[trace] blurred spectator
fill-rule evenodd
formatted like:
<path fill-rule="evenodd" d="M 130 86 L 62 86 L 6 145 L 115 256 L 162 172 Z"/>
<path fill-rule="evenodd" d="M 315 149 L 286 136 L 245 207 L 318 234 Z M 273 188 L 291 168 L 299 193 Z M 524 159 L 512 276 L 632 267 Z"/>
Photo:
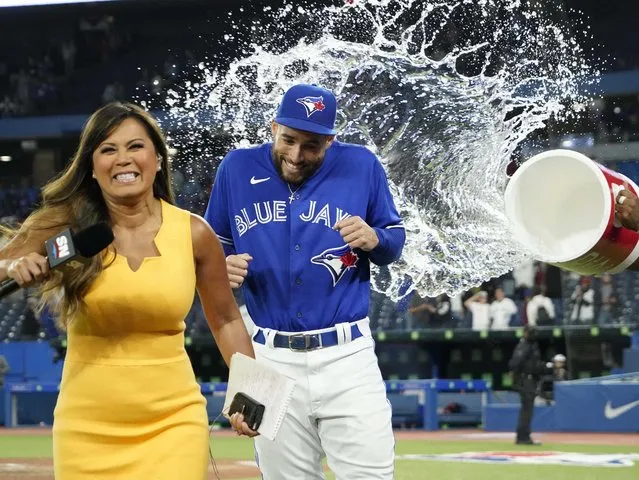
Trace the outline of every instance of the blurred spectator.
<path fill-rule="evenodd" d="M 460 293 L 451 298 L 450 298 L 452 314 L 452 325 L 456 327 L 460 324 L 464 316 L 464 308 L 462 300 L 462 294 Z"/>
<path fill-rule="evenodd" d="M 430 306 L 431 319 L 430 324 L 431 328 L 452 328 L 454 325 L 452 315 L 452 310 L 451 301 L 448 295 L 442 294 L 435 299 L 435 304 Z"/>
<path fill-rule="evenodd" d="M 603 304 L 605 303 L 610 296 L 613 295 L 613 291 L 612 276 L 607 273 L 601 276 L 600 283 L 600 292 Z"/>
<path fill-rule="evenodd" d="M 170 54 L 165 61 L 163 73 L 165 78 L 170 85 L 174 84 L 178 79 L 178 75 L 180 68 L 179 60 L 174 54 Z"/>
<path fill-rule="evenodd" d="M 105 88 L 102 96 L 102 100 L 103 104 L 111 103 L 111 102 L 124 100 L 124 89 L 122 84 L 118 81 L 111 83 L 107 84 Z"/>
<path fill-rule="evenodd" d="M 9 71 L 8 66 L 6 62 L 0 59 L 0 89 L 4 89 L 7 87 L 8 83 L 8 75 Z"/>
<path fill-rule="evenodd" d="M 602 341 L 600 346 L 601 350 L 601 356 L 602 364 L 607 368 L 611 370 L 615 370 L 620 368 L 621 364 L 623 363 L 623 359 L 618 349 L 616 349 L 612 346 L 611 342 L 606 341 Z"/>
<path fill-rule="evenodd" d="M 411 293 L 406 294 L 412 286 L 412 281 L 407 280 L 400 287 L 398 292 L 400 296 L 399 300 L 395 302 L 394 317 L 397 327 L 401 329 L 410 329 L 414 328 L 411 323 L 411 319 L 409 311 L 410 304 L 414 291 L 411 290 Z"/>
<path fill-rule="evenodd" d="M 1 354 L 0 355 L 0 390 L 3 387 L 5 374 L 10 370 L 10 367 L 5 357 Z"/>
<path fill-rule="evenodd" d="M 592 280 L 590 277 L 584 276 L 576 287 L 571 297 L 572 307 L 570 318 L 572 324 L 589 324 L 593 323 L 595 316 L 594 306 L 595 298 L 595 292 L 592 286 Z"/>
<path fill-rule="evenodd" d="M 22 323 L 21 336 L 21 340 L 25 340 L 25 341 L 38 339 L 41 328 L 40 323 L 37 317 L 37 306 L 38 300 L 34 297 L 28 297 L 26 304 L 25 317 Z"/>
<path fill-rule="evenodd" d="M 441 294 L 433 301 L 414 295 L 411 304 L 412 305 L 408 310 L 411 315 L 413 328 L 422 328 L 426 327 L 438 329 L 441 328 L 451 328 L 453 324 L 451 302 L 447 294 Z"/>
<path fill-rule="evenodd" d="M 553 304 L 555 313 L 554 318 L 556 323 L 560 323 L 563 318 L 563 300 L 562 277 L 562 273 L 560 268 L 553 265 L 546 264 L 542 264 L 544 271 L 544 282 L 540 287 L 544 290 L 544 294 L 550 299 Z"/>
<path fill-rule="evenodd" d="M 535 287 L 533 290 L 533 295 L 526 307 L 527 319 L 527 324 L 534 326 L 543 326 L 554 325 L 556 316 L 554 305 L 550 298 L 546 296 L 543 288 L 539 287 Z"/>
<path fill-rule="evenodd" d="M 0 180 L 0 224 L 14 226 L 19 222 L 25 219 L 27 215 L 31 212 L 39 198 L 39 191 L 30 186 L 29 182 L 25 182 L 23 186 L 17 186 L 13 184 L 6 185 Z"/>
<path fill-rule="evenodd" d="M 567 368 L 566 361 L 566 357 L 562 354 L 557 354 L 553 357 L 551 366 L 550 366 L 553 370 L 553 377 L 554 381 L 566 381 L 571 380 L 571 376 Z"/>
<path fill-rule="evenodd" d="M 496 330 L 500 330 L 509 329 L 511 318 L 518 313 L 517 307 L 513 300 L 505 296 L 504 292 L 502 288 L 497 288 L 495 291 L 495 299 L 490 305 L 490 316 L 492 320 L 491 329 Z"/>
<path fill-rule="evenodd" d="M 60 53 L 64 63 L 64 74 L 67 78 L 74 72 L 75 68 L 75 62 L 77 50 L 75 43 L 72 39 L 67 39 L 61 43 L 60 48 Z"/>
<path fill-rule="evenodd" d="M 182 185 L 182 189 L 181 193 L 178 197 L 179 203 L 182 207 L 190 211 L 195 212 L 199 210 L 202 203 L 206 202 L 205 192 L 198 180 L 191 175 L 189 175 L 187 180 Z"/>
<path fill-rule="evenodd" d="M 611 292 L 603 301 L 599 314 L 597 323 L 600 325 L 619 323 L 621 315 L 621 310 L 619 301 L 618 296 Z"/>
<path fill-rule="evenodd" d="M 535 267 L 533 261 L 527 261 L 513 268 L 513 276 L 515 283 L 516 294 L 518 299 L 522 299 L 525 297 L 526 291 L 532 289 L 535 283 Z"/>
<path fill-rule="evenodd" d="M 162 77 L 159 73 L 155 72 L 154 72 L 151 77 L 151 92 L 154 96 L 158 96 L 162 92 L 164 85 L 164 81 Z"/>
<path fill-rule="evenodd" d="M 0 352 L 0 390 L 4 384 L 4 377 L 9 370 L 9 363 L 5 357 Z"/>
<path fill-rule="evenodd" d="M 521 304 L 520 313 L 521 325 L 528 325 L 527 306 L 530 301 L 532 298 L 532 294 L 533 290 L 527 290 L 525 294 L 524 298 Z"/>
<path fill-rule="evenodd" d="M 78 54 L 84 63 L 89 64 L 94 64 L 101 61 L 105 61 L 109 54 L 109 43 L 108 38 L 114 18 L 106 15 L 96 15 L 92 14 L 80 19 L 78 26 L 78 31 L 80 35 L 81 43 L 80 41 Z"/>
<path fill-rule="evenodd" d="M 556 354 L 551 361 L 546 364 L 547 370 L 541 377 L 539 388 L 539 396 L 549 405 L 554 399 L 554 385 L 556 382 L 572 380 L 566 365 L 566 357 L 562 354 Z"/>
<path fill-rule="evenodd" d="M 618 321 L 621 313 L 620 309 L 619 300 L 614 291 L 612 280 L 612 276 L 609 274 L 604 274 L 601 278 L 600 286 L 601 306 L 597 321 L 599 325 L 614 323 Z"/>
<path fill-rule="evenodd" d="M 39 320 L 41 327 L 42 331 L 44 332 L 45 338 L 51 340 L 60 337 L 60 331 L 57 326 L 55 317 L 52 314 L 50 309 L 46 305 L 40 313 Z"/>
<path fill-rule="evenodd" d="M 16 98 L 21 107 L 28 109 L 30 105 L 30 78 L 25 70 L 21 69 L 18 73 L 13 74 L 10 78 L 11 85 L 16 93 Z"/>
<path fill-rule="evenodd" d="M 182 194 L 183 187 L 185 180 L 184 174 L 182 172 L 180 168 L 174 168 L 171 173 L 171 181 L 174 192 L 176 196 Z"/>
<path fill-rule="evenodd" d="M 474 330 L 488 330 L 490 326 L 490 306 L 488 303 L 488 295 L 486 291 L 481 290 L 466 300 L 464 304 L 471 313 L 471 328 Z"/>
<path fill-rule="evenodd" d="M 13 116 L 19 112 L 19 104 L 10 97 L 9 95 L 5 95 L 3 99 L 0 103 L 0 116 L 4 117 L 8 117 Z"/>
<path fill-rule="evenodd" d="M 540 274 L 540 282 L 536 283 L 545 291 L 546 296 L 552 299 L 558 299 L 562 297 L 561 276 L 561 269 L 553 265 L 546 264 L 542 262 L 538 262 L 538 267 Z"/>
<path fill-rule="evenodd" d="M 410 316 L 411 328 L 427 328 L 430 324 L 431 312 L 435 308 L 428 303 L 428 299 L 422 298 L 416 291 L 411 295 L 408 311 Z"/>

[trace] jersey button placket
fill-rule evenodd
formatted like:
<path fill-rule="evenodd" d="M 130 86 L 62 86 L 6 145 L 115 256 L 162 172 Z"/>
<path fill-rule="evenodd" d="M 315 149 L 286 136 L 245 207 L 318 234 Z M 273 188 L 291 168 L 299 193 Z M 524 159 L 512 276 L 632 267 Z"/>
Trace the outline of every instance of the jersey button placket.
<path fill-rule="evenodd" d="M 304 267 L 304 259 L 297 254 L 302 252 L 301 246 L 298 242 L 303 226 L 298 216 L 304 211 L 301 209 L 300 196 L 297 192 L 289 209 L 290 235 L 290 244 L 296 254 L 290 256 L 290 284 L 292 299 L 299 299 L 301 294 L 300 292 L 303 282 L 300 277 Z M 304 315 L 300 309 L 301 305 L 295 301 L 294 300 L 290 306 L 292 315 L 299 320 Z"/>

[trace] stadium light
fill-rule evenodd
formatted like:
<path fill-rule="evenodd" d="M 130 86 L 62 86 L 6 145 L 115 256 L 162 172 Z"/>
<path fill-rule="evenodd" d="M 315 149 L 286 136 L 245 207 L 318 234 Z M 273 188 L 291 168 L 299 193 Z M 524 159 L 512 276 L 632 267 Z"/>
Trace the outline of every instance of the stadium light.
<path fill-rule="evenodd" d="M 4 155 L 0 156 L 0 161 L 3 162 L 8 162 L 12 160 L 12 157 L 8 155 Z"/>

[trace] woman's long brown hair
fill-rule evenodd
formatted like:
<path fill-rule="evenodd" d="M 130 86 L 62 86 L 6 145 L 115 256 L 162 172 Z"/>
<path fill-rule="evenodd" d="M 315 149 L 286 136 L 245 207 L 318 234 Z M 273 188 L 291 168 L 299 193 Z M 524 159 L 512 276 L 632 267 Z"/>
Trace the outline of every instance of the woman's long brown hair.
<path fill-rule="evenodd" d="M 62 172 L 42 188 L 42 204 L 30 215 L 13 235 L 18 242 L 21 238 L 25 242 L 38 231 L 58 232 L 68 227 L 74 232 L 100 222 L 112 224 L 108 210 L 98 183 L 92 178 L 93 164 L 93 154 L 100 144 L 126 119 L 133 118 L 144 126 L 161 160 L 161 169 L 156 175 L 153 186 L 154 196 L 174 205 L 174 196 L 171 185 L 167 146 L 162 131 L 153 117 L 143 109 L 133 104 L 116 102 L 106 105 L 92 114 L 84 126 L 77 151 L 69 164 Z M 40 287 L 41 307 L 46 304 L 55 316 L 60 327 L 66 329 L 70 320 L 83 303 L 83 299 L 93 281 L 101 274 L 107 253 L 92 258 L 89 264 L 78 273 L 63 275 L 55 271 Z"/>

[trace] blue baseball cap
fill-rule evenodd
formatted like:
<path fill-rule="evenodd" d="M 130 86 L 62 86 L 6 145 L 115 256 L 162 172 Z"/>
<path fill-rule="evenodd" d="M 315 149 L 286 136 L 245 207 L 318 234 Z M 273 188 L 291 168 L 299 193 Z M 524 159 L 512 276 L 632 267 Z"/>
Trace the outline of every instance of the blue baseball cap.
<path fill-rule="evenodd" d="M 336 135 L 335 125 L 337 109 L 337 102 L 334 94 L 330 91 L 317 85 L 305 84 L 298 84 L 289 88 L 283 96 L 274 121 L 279 124 L 295 129 L 325 135 Z"/>

